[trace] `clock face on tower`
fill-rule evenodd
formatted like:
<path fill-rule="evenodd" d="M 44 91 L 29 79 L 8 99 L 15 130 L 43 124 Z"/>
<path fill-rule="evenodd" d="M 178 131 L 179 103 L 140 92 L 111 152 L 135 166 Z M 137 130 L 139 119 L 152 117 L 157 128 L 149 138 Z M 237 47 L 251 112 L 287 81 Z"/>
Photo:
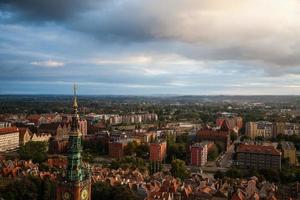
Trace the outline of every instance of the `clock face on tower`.
<path fill-rule="evenodd" d="M 88 200 L 88 195 L 89 197 L 88 190 L 87 189 L 83 189 L 81 192 L 81 200 Z"/>
<path fill-rule="evenodd" d="M 68 192 L 64 192 L 62 198 L 63 196 L 63 200 L 70 200 L 71 198 L 71 194 Z"/>

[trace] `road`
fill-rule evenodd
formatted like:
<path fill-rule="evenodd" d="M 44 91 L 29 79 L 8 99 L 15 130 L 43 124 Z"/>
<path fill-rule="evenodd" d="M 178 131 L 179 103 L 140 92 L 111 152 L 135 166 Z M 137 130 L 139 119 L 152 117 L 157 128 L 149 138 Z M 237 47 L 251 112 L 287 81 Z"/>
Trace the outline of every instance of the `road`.
<path fill-rule="evenodd" d="M 241 136 L 239 136 L 230 146 L 227 150 L 222 158 L 221 157 L 220 163 L 220 167 L 224 168 L 228 168 L 231 167 L 231 166 L 233 162 L 232 158 L 233 156 L 234 151 L 234 147 L 236 143 L 240 143 L 240 140 Z"/>
<path fill-rule="evenodd" d="M 231 166 L 232 162 L 232 158 L 234 151 L 234 144 L 232 144 L 227 150 L 222 157 L 219 162 L 220 165 L 218 165 L 222 168 L 229 168 Z"/>

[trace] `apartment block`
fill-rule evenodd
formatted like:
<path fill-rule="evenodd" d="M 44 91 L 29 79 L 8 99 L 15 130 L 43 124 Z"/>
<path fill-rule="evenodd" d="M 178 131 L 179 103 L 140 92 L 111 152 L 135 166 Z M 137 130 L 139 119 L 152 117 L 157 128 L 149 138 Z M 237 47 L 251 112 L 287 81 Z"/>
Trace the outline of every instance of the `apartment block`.
<path fill-rule="evenodd" d="M 238 148 L 236 153 L 237 157 L 237 166 L 241 168 L 248 169 L 248 168 L 265 169 L 281 169 L 281 152 L 277 150 L 274 146 L 267 146 L 251 144 L 240 144 Z"/>
<path fill-rule="evenodd" d="M 289 164 L 292 165 L 296 165 L 297 163 L 296 149 L 293 143 L 292 142 L 288 142 L 284 141 L 282 142 L 281 143 L 281 147 L 283 155 L 283 157 L 288 159 L 289 160 Z"/>
<path fill-rule="evenodd" d="M 163 161 L 166 155 L 167 145 L 166 141 L 157 141 L 159 142 L 151 143 L 150 146 L 150 160 L 153 161 L 161 161 L 159 162 Z"/>
<path fill-rule="evenodd" d="M 203 143 L 195 143 L 190 147 L 191 155 L 191 165 L 196 166 L 204 166 L 207 162 L 207 158 L 208 148 L 207 144 Z"/>
<path fill-rule="evenodd" d="M 272 122 L 264 121 L 259 121 L 257 122 L 250 122 L 246 123 L 246 135 L 253 139 L 256 137 L 260 136 L 266 138 L 272 138 L 273 134 L 273 124 Z"/>
<path fill-rule="evenodd" d="M 7 127 L 5 128 L 0 128 L 0 152 L 8 151 L 11 150 L 15 149 L 19 147 L 19 131 L 17 127 Z"/>

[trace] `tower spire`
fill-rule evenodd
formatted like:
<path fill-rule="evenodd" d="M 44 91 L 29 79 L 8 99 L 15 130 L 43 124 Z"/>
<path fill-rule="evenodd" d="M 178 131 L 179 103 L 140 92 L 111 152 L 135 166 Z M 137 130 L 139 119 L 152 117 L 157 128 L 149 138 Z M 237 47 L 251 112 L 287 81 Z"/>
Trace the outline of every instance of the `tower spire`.
<path fill-rule="evenodd" d="M 77 102 L 77 85 L 75 84 L 73 85 L 74 99 L 73 106 L 74 112 L 75 114 L 75 110 L 77 112 L 78 105 Z"/>
<path fill-rule="evenodd" d="M 71 128 L 71 134 L 77 135 L 81 135 L 81 133 L 79 129 L 79 118 L 78 111 L 77 94 L 77 86 L 75 83 L 73 86 L 74 97 L 73 98 L 73 112 Z"/>
<path fill-rule="evenodd" d="M 68 145 L 68 151 L 67 160 L 68 160 L 66 177 L 64 177 L 57 188 L 56 200 L 91 200 L 91 178 L 90 169 L 85 167 L 82 162 L 82 135 L 79 126 L 79 120 L 77 98 L 77 87 L 74 83 L 73 92 L 74 92 L 72 120 L 71 125 L 71 129 L 69 134 Z"/>

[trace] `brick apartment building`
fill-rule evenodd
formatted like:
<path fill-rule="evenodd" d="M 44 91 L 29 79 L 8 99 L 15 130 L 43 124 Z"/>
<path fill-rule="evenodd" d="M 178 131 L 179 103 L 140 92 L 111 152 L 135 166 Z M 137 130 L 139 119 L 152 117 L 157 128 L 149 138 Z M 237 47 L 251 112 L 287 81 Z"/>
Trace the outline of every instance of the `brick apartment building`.
<path fill-rule="evenodd" d="M 281 169 L 281 152 L 277 150 L 274 146 L 267 146 L 251 144 L 240 144 L 237 149 L 236 156 L 237 154 L 237 163 L 236 163 L 239 168 L 244 168 L 269 169 Z"/>
<path fill-rule="evenodd" d="M 228 125 L 226 121 L 223 121 L 223 123 L 220 129 L 216 130 L 211 128 L 206 127 L 201 129 L 197 132 L 197 139 L 199 142 L 206 141 L 211 141 L 215 143 L 218 142 L 222 142 L 224 145 L 226 151 L 229 146 L 230 146 L 230 131 L 228 127 Z"/>
<path fill-rule="evenodd" d="M 157 141 L 159 142 L 151 143 L 150 146 L 150 160 L 153 161 L 157 161 L 162 162 L 165 158 L 166 157 L 167 145 L 166 141 Z"/>
<path fill-rule="evenodd" d="M 192 145 L 191 145 L 190 149 L 191 153 L 191 165 L 196 166 L 204 166 L 207 162 L 207 158 L 208 148 L 207 144 L 203 143 L 196 143 Z"/>
<path fill-rule="evenodd" d="M 109 142 L 109 147 L 108 145 L 109 152 L 109 156 L 113 158 L 120 158 L 124 156 L 124 149 L 127 145 L 129 142 L 133 142 L 134 141 L 138 143 L 140 143 L 140 140 L 133 138 L 130 138 L 126 139 L 121 139 L 117 141 Z"/>

